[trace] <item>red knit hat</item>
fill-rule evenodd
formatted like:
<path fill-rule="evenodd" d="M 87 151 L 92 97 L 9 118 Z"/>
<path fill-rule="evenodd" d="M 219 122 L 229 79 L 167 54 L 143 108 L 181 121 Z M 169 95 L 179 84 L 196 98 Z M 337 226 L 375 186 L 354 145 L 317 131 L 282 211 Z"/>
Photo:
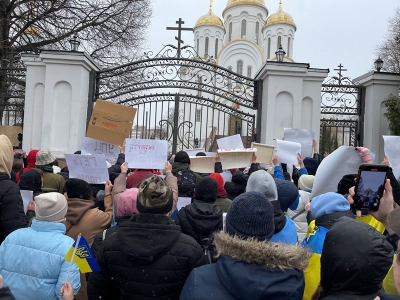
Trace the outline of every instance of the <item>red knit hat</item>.
<path fill-rule="evenodd" d="M 208 176 L 210 177 L 216 180 L 216 181 L 218 185 L 218 189 L 224 188 L 224 180 L 220 174 L 218 173 L 213 173 Z"/>

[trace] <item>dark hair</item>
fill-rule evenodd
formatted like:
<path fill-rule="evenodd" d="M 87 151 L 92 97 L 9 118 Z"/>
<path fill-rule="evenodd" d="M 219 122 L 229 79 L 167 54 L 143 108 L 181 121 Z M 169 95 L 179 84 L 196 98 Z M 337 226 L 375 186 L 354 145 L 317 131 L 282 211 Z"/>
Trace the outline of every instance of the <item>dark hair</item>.
<path fill-rule="evenodd" d="M 311 299 L 312 300 L 318 300 L 322 299 L 325 295 L 326 294 L 321 284 L 319 284 Z"/>
<path fill-rule="evenodd" d="M 20 158 L 14 158 L 12 168 L 12 170 L 17 171 L 18 171 L 23 168 L 23 160 Z"/>

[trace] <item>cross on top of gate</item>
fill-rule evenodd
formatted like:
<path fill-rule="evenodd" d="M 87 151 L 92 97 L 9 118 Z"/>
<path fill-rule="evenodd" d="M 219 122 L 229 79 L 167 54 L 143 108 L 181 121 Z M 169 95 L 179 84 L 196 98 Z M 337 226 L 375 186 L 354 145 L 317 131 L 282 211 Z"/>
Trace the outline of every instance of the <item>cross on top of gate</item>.
<path fill-rule="evenodd" d="M 344 66 L 340 63 L 341 64 L 337 67 L 340 69 L 335 69 L 333 70 L 338 71 L 339 77 L 339 85 L 341 84 L 342 76 L 343 78 L 342 73 L 342 71 L 346 71 L 348 70 L 343 68 Z"/>
<path fill-rule="evenodd" d="M 177 58 L 180 58 L 181 48 L 181 44 L 184 44 L 184 42 L 181 38 L 182 29 L 184 31 L 193 31 L 193 28 L 183 28 L 181 25 L 185 23 L 180 17 L 178 21 L 176 21 L 176 24 L 178 24 L 178 27 L 166 27 L 167 30 L 178 30 L 178 37 L 175 37 L 175 38 L 178 42 Z"/>

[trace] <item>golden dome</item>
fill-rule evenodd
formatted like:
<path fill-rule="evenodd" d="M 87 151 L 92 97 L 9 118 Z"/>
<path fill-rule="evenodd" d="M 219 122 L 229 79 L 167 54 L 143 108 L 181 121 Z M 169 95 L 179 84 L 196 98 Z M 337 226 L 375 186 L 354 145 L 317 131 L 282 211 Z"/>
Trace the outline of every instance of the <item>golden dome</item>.
<path fill-rule="evenodd" d="M 280 0 L 279 7 L 276 13 L 272 14 L 266 21 L 264 28 L 270 25 L 277 24 L 288 24 L 294 26 L 296 30 L 297 28 L 297 27 L 291 15 L 283 11 L 282 6 L 282 1 L 281 2 Z"/>
<path fill-rule="evenodd" d="M 210 6 L 209 12 L 205 15 L 201 16 L 197 21 L 194 27 L 195 28 L 202 26 L 215 26 L 225 29 L 223 25 L 223 23 L 221 19 L 212 13 L 212 10 Z"/>
<path fill-rule="evenodd" d="M 255 5 L 260 6 L 266 9 L 264 0 L 228 0 L 228 2 L 225 9 L 236 6 L 241 5 L 246 5 L 244 4 L 251 5 Z"/>

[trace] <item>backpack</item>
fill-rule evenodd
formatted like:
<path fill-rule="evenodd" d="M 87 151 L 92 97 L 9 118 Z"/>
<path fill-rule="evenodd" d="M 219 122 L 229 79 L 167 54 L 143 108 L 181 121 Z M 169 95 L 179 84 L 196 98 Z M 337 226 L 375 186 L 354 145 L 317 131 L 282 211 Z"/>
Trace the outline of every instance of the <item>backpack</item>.
<path fill-rule="evenodd" d="M 178 193 L 178 197 L 189 197 L 193 199 L 195 188 L 198 180 L 194 172 L 188 169 L 187 170 L 183 170 L 178 172 L 175 176 L 177 177 Z"/>
<path fill-rule="evenodd" d="M 201 247 L 203 248 L 203 252 L 206 258 L 207 262 L 207 264 L 212 264 L 216 262 L 216 257 L 217 251 L 214 243 L 213 242 L 213 234 L 211 234 L 210 237 L 202 239 Z"/>

